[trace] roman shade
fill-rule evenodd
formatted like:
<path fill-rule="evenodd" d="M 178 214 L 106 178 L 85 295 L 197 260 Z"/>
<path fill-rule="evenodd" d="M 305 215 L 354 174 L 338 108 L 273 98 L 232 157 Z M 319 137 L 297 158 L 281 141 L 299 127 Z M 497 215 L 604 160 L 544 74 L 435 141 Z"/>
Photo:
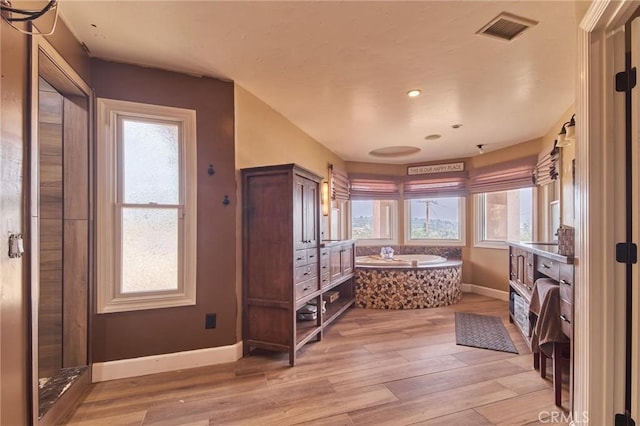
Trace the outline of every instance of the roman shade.
<path fill-rule="evenodd" d="M 476 169 L 471 172 L 469 187 L 470 193 L 482 193 L 504 191 L 517 189 L 535 186 L 533 180 L 532 176 L 537 164 L 537 155 L 523 158 Z"/>
<path fill-rule="evenodd" d="M 376 176 L 354 175 L 349 175 L 350 189 L 350 199 L 355 200 L 398 200 L 400 197 L 400 186 L 399 181 L 396 177 Z"/>
<path fill-rule="evenodd" d="M 404 188 L 403 193 L 405 199 L 433 198 L 452 197 L 461 197 L 467 195 L 467 173 L 445 173 L 434 176 L 417 178 L 416 176 L 407 177 L 404 182 Z"/>
<path fill-rule="evenodd" d="M 536 166 L 533 176 L 533 180 L 536 185 L 541 186 L 549 184 L 558 179 L 559 174 L 558 171 L 557 166 L 560 156 L 560 149 L 555 145 L 554 148 L 548 153 L 541 157 Z"/>
<path fill-rule="evenodd" d="M 329 165 L 330 186 L 331 200 L 348 200 L 350 197 L 350 189 L 349 180 L 347 175 L 344 171 L 337 168 L 332 164 Z"/>

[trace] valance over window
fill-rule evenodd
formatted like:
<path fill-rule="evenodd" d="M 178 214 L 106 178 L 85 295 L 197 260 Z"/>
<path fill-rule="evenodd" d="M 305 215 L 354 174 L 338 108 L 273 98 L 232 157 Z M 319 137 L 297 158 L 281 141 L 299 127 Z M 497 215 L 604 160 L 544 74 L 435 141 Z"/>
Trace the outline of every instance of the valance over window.
<path fill-rule="evenodd" d="M 470 193 L 479 193 L 505 191 L 535 186 L 532 177 L 537 161 L 537 156 L 531 156 L 520 159 L 476 169 L 471 171 L 469 186 Z"/>

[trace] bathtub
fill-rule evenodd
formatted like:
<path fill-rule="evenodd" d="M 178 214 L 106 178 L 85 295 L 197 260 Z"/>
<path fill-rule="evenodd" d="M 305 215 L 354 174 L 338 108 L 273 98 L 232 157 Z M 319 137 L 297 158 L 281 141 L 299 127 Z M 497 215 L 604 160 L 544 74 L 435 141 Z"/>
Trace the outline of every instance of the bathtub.
<path fill-rule="evenodd" d="M 437 255 L 419 254 L 413 255 L 395 255 L 390 259 L 380 258 L 382 257 L 377 255 L 367 256 L 360 256 L 356 258 L 356 266 L 369 267 L 369 266 L 376 267 L 403 267 L 412 266 L 414 267 L 439 264 L 446 262 L 446 258 Z"/>
<path fill-rule="evenodd" d="M 460 301 L 462 293 L 461 288 L 461 278 L 462 260 L 449 260 L 440 256 L 419 254 L 394 255 L 392 259 L 384 259 L 377 255 L 363 256 L 356 257 L 355 272 L 356 296 L 356 306 L 362 308 L 385 309 L 414 309 L 438 307 L 454 304 Z"/>

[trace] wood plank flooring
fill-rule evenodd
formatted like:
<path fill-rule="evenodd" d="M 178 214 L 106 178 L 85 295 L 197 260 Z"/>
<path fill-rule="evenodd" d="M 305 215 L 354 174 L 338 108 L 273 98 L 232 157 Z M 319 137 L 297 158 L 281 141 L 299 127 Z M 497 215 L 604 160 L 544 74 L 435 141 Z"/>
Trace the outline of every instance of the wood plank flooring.
<path fill-rule="evenodd" d="M 561 425 L 567 414 L 554 406 L 551 381 L 542 379 L 532 367 L 532 357 L 514 325 L 508 323 L 506 302 L 466 292 L 461 303 L 449 307 L 420 310 L 394 311 L 351 309 L 326 332 L 322 341 L 306 345 L 299 354 L 297 367 L 289 368 L 287 354 L 261 352 L 233 363 L 100 383 L 93 385 L 66 424 L 73 425 L 347 425 L 531 425 L 546 424 Z M 461 311 L 500 316 L 518 349 L 519 355 L 455 345 L 454 311 Z M 562 396 L 569 397 L 565 388 Z"/>

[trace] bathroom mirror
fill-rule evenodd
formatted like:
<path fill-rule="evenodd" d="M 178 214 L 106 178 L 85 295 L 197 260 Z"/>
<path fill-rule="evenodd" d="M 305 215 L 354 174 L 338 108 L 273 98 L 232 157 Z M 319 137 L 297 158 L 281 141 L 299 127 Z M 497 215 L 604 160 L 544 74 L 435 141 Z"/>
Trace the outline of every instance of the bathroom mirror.
<path fill-rule="evenodd" d="M 33 424 L 56 424 L 90 382 L 89 333 L 89 306 L 91 270 L 91 213 L 90 209 L 91 167 L 91 127 L 92 105 L 91 90 L 45 39 L 33 36 L 31 50 L 31 119 L 30 164 L 31 315 Z"/>

